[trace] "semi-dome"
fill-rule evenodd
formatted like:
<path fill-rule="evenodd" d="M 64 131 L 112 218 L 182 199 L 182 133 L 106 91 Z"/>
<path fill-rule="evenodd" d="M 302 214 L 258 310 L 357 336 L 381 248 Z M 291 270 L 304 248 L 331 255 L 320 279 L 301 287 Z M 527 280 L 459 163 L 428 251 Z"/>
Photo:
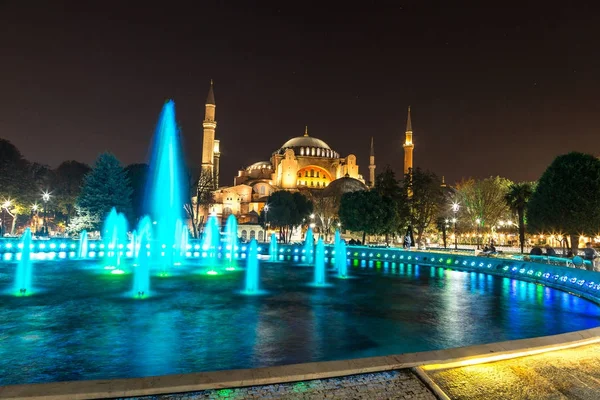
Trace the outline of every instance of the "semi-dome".
<path fill-rule="evenodd" d="M 270 162 L 268 161 L 259 161 L 247 167 L 246 170 L 249 171 L 260 169 L 272 169 L 272 166 Z"/>
<path fill-rule="evenodd" d="M 282 154 L 288 149 L 293 149 L 296 156 L 305 156 L 332 158 L 339 158 L 338 153 L 331 149 L 331 148 L 327 143 L 320 139 L 309 136 L 306 129 L 304 136 L 295 137 L 285 142 L 277 152 L 277 153 Z"/>
<path fill-rule="evenodd" d="M 346 193 L 367 190 L 367 186 L 360 180 L 347 176 L 340 178 L 333 181 L 324 189 L 323 194 L 325 197 L 332 196 L 340 196 Z"/>

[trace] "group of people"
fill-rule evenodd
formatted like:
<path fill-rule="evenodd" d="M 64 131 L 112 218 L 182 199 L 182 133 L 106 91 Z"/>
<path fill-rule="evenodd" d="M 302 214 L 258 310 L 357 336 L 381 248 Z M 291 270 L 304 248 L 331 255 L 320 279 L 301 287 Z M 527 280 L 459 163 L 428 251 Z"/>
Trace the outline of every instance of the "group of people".
<path fill-rule="evenodd" d="M 583 250 L 583 259 L 575 254 L 569 249 L 564 256 L 571 259 L 575 265 L 581 265 L 576 262 L 579 261 L 588 270 L 595 270 L 596 259 L 598 259 L 598 253 L 592 246 L 592 242 L 587 242 L 586 246 Z M 545 255 L 539 246 L 535 246 L 530 250 L 530 255 L 539 256 L 543 255 L 556 257 L 557 255 L 556 251 L 550 246 L 546 244 L 545 251 Z M 588 262 L 583 262 L 583 260 L 587 261 Z"/>

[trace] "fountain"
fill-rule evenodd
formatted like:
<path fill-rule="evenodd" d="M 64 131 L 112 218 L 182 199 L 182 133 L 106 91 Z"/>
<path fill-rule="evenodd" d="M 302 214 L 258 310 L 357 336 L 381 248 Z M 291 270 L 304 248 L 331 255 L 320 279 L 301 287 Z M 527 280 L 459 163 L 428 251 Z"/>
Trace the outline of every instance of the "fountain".
<path fill-rule="evenodd" d="M 31 252 L 31 244 L 32 240 L 31 236 L 31 232 L 29 228 L 27 228 L 23 235 L 21 243 L 22 247 L 21 256 L 17 266 L 15 284 L 15 293 L 22 296 L 31 294 L 32 271 Z"/>
<path fill-rule="evenodd" d="M 139 264 L 139 254 L 142 249 L 147 249 L 149 242 L 152 237 L 151 233 L 152 226 L 152 222 L 149 216 L 144 216 L 138 223 L 138 228 L 136 231 L 137 243 L 133 250 L 133 254 L 134 264 Z M 143 237 L 147 238 L 146 243 L 143 248 L 139 239 Z"/>
<path fill-rule="evenodd" d="M 173 265 L 180 265 L 185 258 L 185 253 L 187 249 L 187 238 L 188 232 L 182 221 L 178 219 L 175 226 L 175 240 L 173 246 Z"/>
<path fill-rule="evenodd" d="M 105 263 L 105 269 L 115 269 L 120 266 L 122 253 L 121 249 L 123 248 L 127 240 L 127 221 L 123 213 L 117 213 L 116 209 L 113 207 L 105 221 L 102 240 L 103 239 L 105 251 L 104 259 Z"/>
<path fill-rule="evenodd" d="M 139 240 L 136 229 L 135 231 L 134 229 L 131 235 L 129 246 L 130 252 L 127 256 L 133 258 L 131 259 L 135 259 L 136 248 L 137 248 Z"/>
<path fill-rule="evenodd" d="M 174 253 L 178 251 L 178 245 L 181 239 L 181 235 L 177 236 L 177 224 L 182 218 L 184 184 L 183 186 L 182 162 L 184 158 L 180 148 L 179 133 L 176 125 L 175 112 L 175 103 L 171 99 L 164 104 L 156 129 L 152 147 L 152 152 L 146 189 L 146 207 L 153 222 L 155 236 L 152 237 L 159 242 L 154 244 L 165 251 L 151 251 L 152 262 L 161 264 L 164 276 L 174 261 Z"/>
<path fill-rule="evenodd" d="M 148 239 L 148 234 L 145 234 L 140 237 L 140 250 L 138 254 L 137 262 L 134 271 L 134 283 L 132 292 L 134 297 L 142 298 L 150 295 L 150 261 L 149 250 L 147 249 Z"/>
<path fill-rule="evenodd" d="M 305 260 L 308 264 L 312 264 L 314 261 L 314 240 L 312 228 L 309 227 L 306 233 L 304 247 Z"/>
<path fill-rule="evenodd" d="M 211 259 L 217 258 L 220 242 L 220 232 L 218 223 L 216 215 L 211 215 L 208 219 L 203 232 L 202 250 L 206 252 L 206 256 Z"/>
<path fill-rule="evenodd" d="M 274 262 L 278 261 L 278 246 L 277 237 L 275 233 L 272 233 L 271 238 L 270 245 L 269 249 L 270 261 Z"/>
<path fill-rule="evenodd" d="M 337 247 L 338 243 L 342 240 L 341 237 L 341 235 L 339 229 L 337 229 L 335 230 L 334 239 L 334 247 Z"/>
<path fill-rule="evenodd" d="M 235 256 L 235 252 L 238 247 L 237 224 L 237 220 L 232 213 L 227 219 L 225 231 L 226 235 L 226 252 L 229 266 L 225 270 L 234 270 Z"/>
<path fill-rule="evenodd" d="M 247 258 L 246 278 L 246 282 L 245 289 L 244 293 L 249 294 L 255 294 L 259 293 L 259 274 L 258 251 L 258 244 L 256 239 L 252 239 L 249 246 Z"/>
<path fill-rule="evenodd" d="M 335 266 L 337 270 L 337 276 L 340 278 L 348 278 L 347 254 L 346 245 L 344 241 L 340 239 L 340 240 L 336 242 L 334 246 L 335 255 L 334 263 L 335 261 Z"/>
<path fill-rule="evenodd" d="M 323 239 L 319 238 L 316 246 L 315 257 L 315 261 L 314 284 L 316 286 L 326 286 L 325 263 L 324 244 Z"/>
<path fill-rule="evenodd" d="M 80 234 L 78 252 L 77 256 L 79 259 L 83 259 L 87 258 L 88 248 L 88 235 L 86 230 L 82 230 Z"/>

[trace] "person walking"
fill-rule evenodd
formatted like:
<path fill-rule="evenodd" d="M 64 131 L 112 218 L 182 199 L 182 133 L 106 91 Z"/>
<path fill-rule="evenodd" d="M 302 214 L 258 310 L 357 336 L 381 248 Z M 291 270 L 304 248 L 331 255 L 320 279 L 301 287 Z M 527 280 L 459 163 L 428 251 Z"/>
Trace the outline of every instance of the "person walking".
<path fill-rule="evenodd" d="M 595 265 L 595 259 L 597 259 L 598 255 L 597 251 L 592 247 L 592 243 L 591 242 L 587 242 L 585 247 L 583 251 L 584 251 L 584 260 L 589 261 L 589 266 L 586 262 L 585 268 L 588 270 L 592 271 L 596 270 Z"/>

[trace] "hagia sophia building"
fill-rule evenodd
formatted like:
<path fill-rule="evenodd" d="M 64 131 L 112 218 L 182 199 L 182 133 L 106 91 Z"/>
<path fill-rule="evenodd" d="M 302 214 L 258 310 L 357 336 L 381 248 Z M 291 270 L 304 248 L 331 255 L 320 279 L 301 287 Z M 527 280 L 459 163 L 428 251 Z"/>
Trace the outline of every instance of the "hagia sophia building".
<path fill-rule="evenodd" d="M 365 180 L 359 171 L 357 157 L 353 154 L 342 156 L 323 140 L 310 135 L 306 126 L 303 135 L 291 138 L 285 142 L 266 159 L 257 162 L 239 171 L 233 179 L 232 186 L 222 185 L 222 178 L 219 174 L 220 152 L 220 142 L 216 138 L 217 123 L 216 118 L 216 105 L 212 80 L 205 106 L 205 118 L 203 122 L 202 170 L 204 174 L 212 175 L 215 203 L 210 206 L 209 213 L 218 216 L 222 223 L 231 214 L 236 216 L 240 224 L 256 224 L 260 213 L 263 209 L 272 193 L 279 190 L 302 191 L 324 191 L 322 194 L 366 190 L 374 185 L 375 177 L 375 157 L 372 137 L 368 169 L 369 179 Z M 412 140 L 412 131 L 409 106 L 404 152 L 404 172 L 407 173 L 412 167 L 412 155 L 414 147 Z M 264 232 L 259 232 L 255 236 L 261 241 Z"/>

